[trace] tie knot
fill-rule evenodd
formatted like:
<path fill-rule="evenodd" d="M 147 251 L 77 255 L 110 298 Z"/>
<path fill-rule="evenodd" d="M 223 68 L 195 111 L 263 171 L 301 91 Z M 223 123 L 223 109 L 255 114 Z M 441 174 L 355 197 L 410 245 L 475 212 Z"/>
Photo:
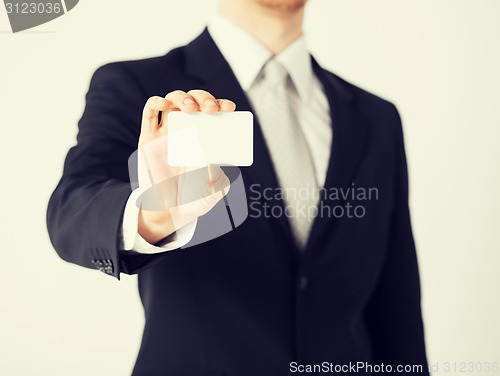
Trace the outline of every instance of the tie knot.
<path fill-rule="evenodd" d="M 285 86 L 289 75 L 286 69 L 280 62 L 275 59 L 270 59 L 265 65 L 262 70 L 263 76 L 264 81 L 270 86 Z"/>

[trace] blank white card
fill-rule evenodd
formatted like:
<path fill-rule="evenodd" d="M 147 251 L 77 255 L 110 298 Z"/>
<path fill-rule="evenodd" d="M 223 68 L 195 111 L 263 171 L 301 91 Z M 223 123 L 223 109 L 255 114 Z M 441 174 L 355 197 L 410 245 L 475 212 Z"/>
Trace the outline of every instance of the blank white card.
<path fill-rule="evenodd" d="M 204 166 L 209 164 L 243 166 L 250 166 L 253 162 L 253 114 L 247 111 L 207 114 L 199 112 L 189 114 L 178 111 L 169 112 L 167 120 L 168 132 L 168 163 L 172 166 Z"/>

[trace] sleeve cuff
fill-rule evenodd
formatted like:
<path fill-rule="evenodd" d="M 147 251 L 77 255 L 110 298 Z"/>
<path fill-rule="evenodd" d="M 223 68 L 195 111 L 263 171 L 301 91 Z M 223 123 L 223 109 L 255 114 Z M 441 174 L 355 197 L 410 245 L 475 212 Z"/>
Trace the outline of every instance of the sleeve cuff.
<path fill-rule="evenodd" d="M 164 243 L 161 246 L 150 244 L 138 234 L 138 222 L 139 208 L 138 201 L 141 195 L 141 191 L 137 187 L 130 195 L 126 204 L 123 218 L 121 236 L 121 249 L 126 251 L 133 250 L 139 253 L 148 254 L 155 254 L 180 248 L 189 242 L 194 235 L 196 228 L 197 221 L 196 219 L 176 231 L 175 236 L 171 237 L 171 240 Z"/>

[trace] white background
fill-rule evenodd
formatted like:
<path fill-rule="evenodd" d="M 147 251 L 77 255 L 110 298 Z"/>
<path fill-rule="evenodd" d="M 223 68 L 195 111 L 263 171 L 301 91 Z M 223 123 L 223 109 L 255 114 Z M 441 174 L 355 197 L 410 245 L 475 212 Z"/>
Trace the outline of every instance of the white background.
<path fill-rule="evenodd" d="M 500 362 L 500 202 L 499 198 L 500 126 L 499 102 L 500 96 L 500 0 L 359 0 L 355 1 L 311 0 L 306 14 L 306 30 L 311 50 L 323 65 L 347 79 L 396 103 L 403 115 L 411 182 L 411 205 L 423 287 L 423 305 L 429 361 L 439 365 L 439 375 L 463 374 L 480 375 L 480 372 L 444 372 L 444 362 Z M 65 152 L 75 142 L 76 124 L 84 107 L 84 97 L 93 70 L 106 62 L 165 54 L 170 48 L 187 42 L 199 33 L 215 9 L 216 1 L 126 0 L 81 0 L 79 5 L 65 16 L 27 32 L 11 34 L 5 11 L 0 7 L 0 94 L 1 156 L 0 367 L 1 375 L 129 375 L 138 350 L 144 318 L 136 289 L 136 278 L 124 276 L 121 282 L 97 272 L 62 262 L 50 246 L 45 226 L 45 211 L 48 198 L 60 176 Z"/>

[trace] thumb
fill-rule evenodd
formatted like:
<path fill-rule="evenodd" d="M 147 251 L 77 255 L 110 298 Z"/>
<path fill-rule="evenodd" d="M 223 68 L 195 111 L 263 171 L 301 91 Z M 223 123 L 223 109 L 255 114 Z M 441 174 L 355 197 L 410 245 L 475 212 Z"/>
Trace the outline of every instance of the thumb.
<path fill-rule="evenodd" d="M 209 168 L 211 172 L 211 179 L 210 183 L 213 190 L 213 192 L 221 192 L 224 196 L 229 192 L 230 186 L 230 180 L 221 168 L 218 166 L 211 165 Z"/>

